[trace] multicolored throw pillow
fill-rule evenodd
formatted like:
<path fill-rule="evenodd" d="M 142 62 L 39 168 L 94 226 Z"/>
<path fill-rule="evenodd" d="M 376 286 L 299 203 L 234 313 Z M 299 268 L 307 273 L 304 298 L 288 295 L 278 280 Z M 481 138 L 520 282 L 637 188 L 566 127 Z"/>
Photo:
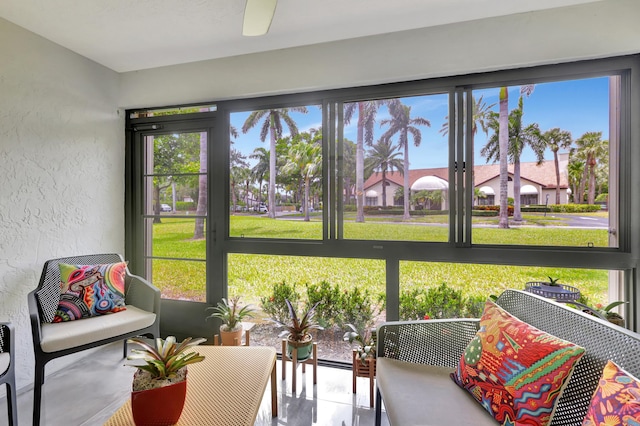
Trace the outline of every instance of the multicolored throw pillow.
<path fill-rule="evenodd" d="M 611 426 L 640 426 L 640 381 L 622 369 L 613 362 L 609 360 L 604 369 L 595 392 L 591 400 L 590 406 L 582 426 L 598 426 L 602 425 Z"/>
<path fill-rule="evenodd" d="M 77 265 L 59 264 L 61 280 L 60 284 L 61 288 L 60 301 L 53 322 L 63 322 L 118 312 L 126 309 L 124 297 L 126 261 L 112 264 L 92 265 Z"/>
<path fill-rule="evenodd" d="M 492 302 L 487 301 L 480 323 L 479 330 L 467 347 L 461 358 L 457 370 L 450 376 L 458 385 L 469 392 L 501 425 L 550 425 L 556 404 L 577 363 L 584 353 L 584 349 L 572 343 L 548 334 L 514 317 Z"/>

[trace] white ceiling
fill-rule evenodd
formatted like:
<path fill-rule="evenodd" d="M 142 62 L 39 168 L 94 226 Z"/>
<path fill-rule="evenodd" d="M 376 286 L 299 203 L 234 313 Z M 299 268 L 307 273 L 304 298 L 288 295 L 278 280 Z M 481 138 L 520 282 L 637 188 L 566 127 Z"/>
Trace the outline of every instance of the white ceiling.
<path fill-rule="evenodd" d="M 0 16 L 16 24 L 116 71 L 123 72 L 312 44 L 511 14 L 593 2 L 598 0 L 337 0 L 279 0 L 269 34 L 261 37 L 242 37 L 241 32 L 245 0 L 1 0 L 0 5 Z"/>

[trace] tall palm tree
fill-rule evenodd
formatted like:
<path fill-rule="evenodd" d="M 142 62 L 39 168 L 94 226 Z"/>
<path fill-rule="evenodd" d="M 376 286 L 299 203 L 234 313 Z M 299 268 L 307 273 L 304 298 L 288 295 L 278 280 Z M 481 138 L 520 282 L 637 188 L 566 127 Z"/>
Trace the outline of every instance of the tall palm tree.
<path fill-rule="evenodd" d="M 581 180 L 583 175 L 584 168 L 584 162 L 577 158 L 575 158 L 575 149 L 572 149 L 570 153 L 570 159 L 568 165 L 568 178 L 572 193 L 572 198 L 574 203 L 579 204 L 583 203 L 581 199 L 584 194 L 580 195 L 581 194 L 580 189 Z"/>
<path fill-rule="evenodd" d="M 298 134 L 298 129 L 294 120 L 290 117 L 289 113 L 294 112 L 307 113 L 307 108 L 303 106 L 286 108 L 254 111 L 247 117 L 241 131 L 246 134 L 251 128 L 256 126 L 262 120 L 264 120 L 261 126 L 260 139 L 263 143 L 269 134 L 270 145 L 269 170 L 268 205 L 268 216 L 275 219 L 276 201 L 275 203 L 276 181 L 276 140 L 282 136 L 283 130 L 283 121 L 288 128 L 292 136 Z"/>
<path fill-rule="evenodd" d="M 397 170 L 404 175 L 404 168 L 402 160 L 398 158 L 400 154 L 397 150 L 401 145 L 393 145 L 390 139 L 381 138 L 376 144 L 372 145 L 371 149 L 367 151 L 368 156 L 365 161 L 365 174 L 369 174 L 375 171 L 380 171 L 382 175 L 382 197 L 383 207 L 387 207 L 386 187 L 387 185 L 386 175 L 387 171 L 394 172 L 392 171 Z"/>
<path fill-rule="evenodd" d="M 488 105 L 483 99 L 483 94 L 477 100 L 472 94 L 472 103 L 473 107 L 472 114 L 472 134 L 475 136 L 478 130 L 478 125 L 485 134 L 488 134 L 488 120 L 491 109 L 496 105 L 494 104 Z M 447 114 L 439 132 L 446 136 L 449 132 L 449 117 Z"/>
<path fill-rule="evenodd" d="M 570 132 L 556 127 L 545 132 L 540 135 L 542 140 L 547 147 L 553 152 L 556 178 L 556 189 L 555 204 L 560 204 L 560 171 L 558 155 L 558 151 L 561 149 L 569 149 L 572 143 L 572 137 Z"/>
<path fill-rule="evenodd" d="M 303 202 L 304 216 L 305 221 L 310 221 L 309 212 L 310 188 L 312 180 L 322 174 L 322 146 L 313 140 L 315 136 L 310 133 L 305 132 L 294 137 L 286 156 L 286 162 L 282 169 L 282 173 L 289 173 L 299 175 L 304 184 L 304 198 Z"/>
<path fill-rule="evenodd" d="M 258 160 L 257 162 L 251 170 L 252 177 L 258 184 L 258 195 L 257 199 L 258 205 L 262 202 L 262 183 L 267 175 L 268 178 L 269 173 L 270 159 L 270 155 L 269 151 L 262 147 L 257 147 L 249 156 L 249 158 Z"/>
<path fill-rule="evenodd" d="M 230 154 L 230 187 L 232 200 L 232 211 L 235 215 L 237 204 L 237 185 L 245 180 L 249 176 L 248 165 L 246 161 L 246 157 L 237 150 L 231 147 Z"/>
<path fill-rule="evenodd" d="M 357 126 L 356 149 L 356 222 L 364 222 L 364 194 L 363 190 L 364 182 L 364 143 L 370 146 L 373 142 L 373 135 L 374 127 L 377 111 L 386 101 L 375 100 L 373 101 L 365 101 L 353 103 L 348 103 L 344 105 L 344 120 L 345 124 L 349 124 L 355 113 L 357 112 L 358 121 Z"/>
<path fill-rule="evenodd" d="M 507 152 L 508 160 L 512 162 L 514 166 L 513 178 L 514 200 L 514 221 L 518 222 L 522 221 L 520 203 L 520 190 L 521 184 L 520 177 L 521 163 L 520 158 L 525 147 L 529 146 L 533 150 L 539 165 L 544 161 L 544 153 L 545 145 L 540 136 L 540 132 L 537 124 L 533 124 L 523 128 L 522 118 L 523 116 L 523 98 L 520 96 L 517 108 L 513 109 L 509 114 L 508 129 L 509 127 L 508 147 Z M 499 157 L 500 153 L 499 136 L 494 132 L 480 152 L 482 156 L 486 157 L 487 162 L 491 161 L 495 162 Z M 499 129 L 498 114 L 493 113 L 489 126 L 494 129 Z"/>
<path fill-rule="evenodd" d="M 403 104 L 398 100 L 388 104 L 389 111 L 392 117 L 391 119 L 384 119 L 379 123 L 382 125 L 390 124 L 389 129 L 382 135 L 382 139 L 389 139 L 397 134 L 399 136 L 398 145 L 403 151 L 404 155 L 403 163 L 404 177 L 404 199 L 404 207 L 403 220 L 410 219 L 409 206 L 409 134 L 413 137 L 414 146 L 418 147 L 421 142 L 421 131 L 415 126 L 425 126 L 430 127 L 430 121 L 422 117 L 417 117 L 411 118 L 411 107 Z M 386 207 L 386 198 L 384 198 L 384 203 Z"/>
<path fill-rule="evenodd" d="M 585 176 L 588 176 L 588 183 L 587 204 L 594 204 L 595 200 L 596 178 L 596 167 L 598 163 L 598 158 L 608 154 L 608 141 L 602 141 L 602 132 L 587 132 L 575 141 L 578 152 L 585 158 L 585 167 L 584 172 Z M 584 186 L 582 186 L 582 190 L 584 191 Z"/>

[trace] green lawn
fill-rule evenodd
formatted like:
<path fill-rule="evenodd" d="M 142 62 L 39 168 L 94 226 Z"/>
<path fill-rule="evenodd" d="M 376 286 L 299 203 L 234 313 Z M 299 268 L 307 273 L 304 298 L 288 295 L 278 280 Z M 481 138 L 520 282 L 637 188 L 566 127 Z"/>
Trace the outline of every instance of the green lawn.
<path fill-rule="evenodd" d="M 346 287 L 360 286 L 382 294 L 385 289 L 385 263 L 380 260 L 229 254 L 229 293 L 242 295 L 248 302 L 257 303 L 260 296 L 268 294 L 273 284 L 284 280 L 298 285 L 300 291 L 304 291 L 304 283 L 315 283 L 323 280 Z M 560 282 L 578 287 L 593 302 L 605 302 L 608 283 L 608 271 L 553 268 L 402 261 L 400 265 L 401 291 L 416 286 L 433 286 L 444 282 L 471 295 L 497 294 L 504 288 L 523 288 L 526 282 L 544 280 L 549 276 L 560 278 Z M 607 246 L 607 230 L 581 230 L 544 226 L 515 228 L 504 230 L 486 227 L 474 227 L 473 242 L 489 244 L 582 245 L 592 242 L 597 246 Z M 410 224 L 384 222 L 385 218 L 375 217 L 376 223 L 368 217 L 366 223 L 345 222 L 345 237 L 352 239 L 429 241 L 447 241 L 448 235 L 447 227 L 414 222 Z M 154 282 L 167 296 L 204 301 L 205 277 L 205 262 L 165 261 L 155 260 L 154 265 Z M 232 236 L 274 238 L 321 239 L 322 223 L 318 220 L 307 222 L 299 220 L 272 220 L 265 217 L 231 215 Z M 162 217 L 162 223 L 153 225 L 154 256 L 205 259 L 205 241 L 192 239 L 194 219 L 177 219 Z"/>

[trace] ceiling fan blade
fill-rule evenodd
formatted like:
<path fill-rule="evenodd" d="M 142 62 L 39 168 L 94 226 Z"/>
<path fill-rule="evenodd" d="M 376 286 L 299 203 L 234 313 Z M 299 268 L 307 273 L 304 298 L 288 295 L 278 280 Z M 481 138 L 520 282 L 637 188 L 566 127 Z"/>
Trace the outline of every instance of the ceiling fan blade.
<path fill-rule="evenodd" d="M 258 36 L 265 35 L 268 31 L 274 15 L 277 3 L 277 0 L 247 0 L 245 9 L 243 27 L 243 36 Z"/>

